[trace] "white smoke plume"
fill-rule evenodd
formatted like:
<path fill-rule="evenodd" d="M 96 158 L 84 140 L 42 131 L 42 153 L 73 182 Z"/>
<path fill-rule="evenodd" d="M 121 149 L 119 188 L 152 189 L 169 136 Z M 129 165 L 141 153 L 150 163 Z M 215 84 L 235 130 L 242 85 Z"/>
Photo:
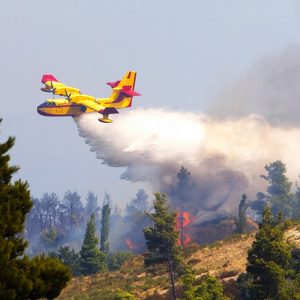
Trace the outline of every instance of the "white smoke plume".
<path fill-rule="evenodd" d="M 246 192 L 250 198 L 254 198 L 257 191 L 265 191 L 265 181 L 259 176 L 266 173 L 263 166 L 277 160 L 282 160 L 286 165 L 288 171 L 287 175 L 292 182 L 296 182 L 300 173 L 300 160 L 298 156 L 300 145 L 300 48 L 292 45 L 277 56 L 262 58 L 245 75 L 219 95 L 211 112 L 214 117 L 202 113 L 178 112 L 162 109 L 133 109 L 129 111 L 122 111 L 118 117 L 114 115 L 115 123 L 107 125 L 98 123 L 98 114 L 84 114 L 76 120 L 79 132 L 91 149 L 104 164 L 115 167 L 125 167 L 125 171 L 120 178 L 132 181 L 148 181 L 155 191 L 170 191 L 176 180 L 176 173 L 182 165 L 190 170 L 195 184 L 189 195 L 192 200 L 192 208 L 200 220 L 205 220 L 218 215 L 233 213 L 236 209 L 242 194 Z"/>
<path fill-rule="evenodd" d="M 253 115 L 237 120 L 217 120 L 199 113 L 187 113 L 170 111 L 161 109 L 136 109 L 120 114 L 114 123 L 109 125 L 99 123 L 97 114 L 84 114 L 76 120 L 80 135 L 85 138 L 86 142 L 104 164 L 115 167 L 125 167 L 126 171 L 122 174 L 122 178 L 133 181 L 147 181 L 152 185 L 154 190 L 167 190 L 172 183 L 177 172 L 181 165 L 189 169 L 200 187 L 197 189 L 199 204 L 198 218 L 207 219 L 212 215 L 232 213 L 236 208 L 241 196 L 245 191 L 252 197 L 259 191 L 264 191 L 264 180 L 260 178 L 260 174 L 264 174 L 264 164 L 280 159 L 286 163 L 290 179 L 296 181 L 300 172 L 300 162 L 297 158 L 300 147 L 300 128 L 273 126 L 260 117 Z"/>

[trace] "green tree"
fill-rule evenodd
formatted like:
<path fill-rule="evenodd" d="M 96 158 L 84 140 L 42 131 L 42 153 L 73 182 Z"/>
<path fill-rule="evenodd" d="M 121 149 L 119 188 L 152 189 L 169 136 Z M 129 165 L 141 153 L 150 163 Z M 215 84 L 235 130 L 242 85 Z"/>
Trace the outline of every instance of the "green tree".
<path fill-rule="evenodd" d="M 293 204 L 292 214 L 292 218 L 298 220 L 300 219 L 300 188 L 297 183 L 296 186 L 296 190 L 294 195 Z"/>
<path fill-rule="evenodd" d="M 268 181 L 269 185 L 267 189 L 268 192 L 271 197 L 277 195 L 281 196 L 285 196 L 289 195 L 291 189 L 292 183 L 290 182 L 285 174 L 286 172 L 286 168 L 285 164 L 281 161 L 276 161 L 272 163 L 269 163 L 271 164 L 265 166 L 265 168 L 268 173 L 267 175 L 262 175 L 262 179 L 263 178 Z"/>
<path fill-rule="evenodd" d="M 31 282 L 26 278 L 26 274 L 20 268 L 20 262 L 16 260 L 18 256 L 22 255 L 28 243 L 18 234 L 24 230 L 25 215 L 30 211 L 32 204 L 30 198 L 30 194 L 27 182 L 23 182 L 19 180 L 15 182 L 11 182 L 13 175 L 18 171 L 18 167 L 9 165 L 10 156 L 6 153 L 13 147 L 16 138 L 9 137 L 7 141 L 3 143 L 0 143 L 0 271 L 0 298 L 7 299 L 14 299 L 23 289 L 26 294 L 31 288 Z"/>
<path fill-rule="evenodd" d="M 130 203 L 126 205 L 126 214 L 129 215 L 133 215 L 137 213 L 143 213 L 149 209 L 148 196 L 144 189 L 139 189 L 137 193 L 136 192 L 136 197 L 132 199 Z"/>
<path fill-rule="evenodd" d="M 105 253 L 108 254 L 109 252 L 109 232 L 110 212 L 111 212 L 110 205 L 110 197 L 106 192 L 103 205 L 102 210 L 101 229 L 100 236 L 100 250 Z"/>
<path fill-rule="evenodd" d="M 76 192 L 67 191 L 64 196 L 63 199 L 63 204 L 62 206 L 68 222 L 70 227 L 71 232 L 77 227 L 81 225 L 84 218 L 84 211 L 82 203 L 80 199 L 80 195 Z"/>
<path fill-rule="evenodd" d="M 184 291 L 182 300 L 229 300 L 229 298 L 225 296 L 224 297 L 223 286 L 215 277 L 211 276 L 206 276 L 201 278 L 200 282 L 197 282 L 196 277 L 191 268 L 185 268 L 185 273 L 183 277 Z"/>
<path fill-rule="evenodd" d="M 247 227 L 246 220 L 246 211 L 248 207 L 247 198 L 246 194 L 243 194 L 239 205 L 238 214 L 236 218 L 235 217 L 235 222 L 236 226 L 235 233 L 242 234 L 244 234 L 246 231 L 246 225 Z"/>
<path fill-rule="evenodd" d="M 100 209 L 97 203 L 98 199 L 97 197 L 93 192 L 89 191 L 86 198 L 86 207 L 85 207 L 88 218 L 89 217 L 94 213 Z"/>
<path fill-rule="evenodd" d="M 87 227 L 82 247 L 80 253 L 80 261 L 79 265 L 80 271 L 83 275 L 87 275 L 94 274 L 98 272 L 106 270 L 106 256 L 103 252 L 98 249 L 98 244 L 99 240 L 96 234 L 95 217 L 93 214 L 87 224 Z"/>
<path fill-rule="evenodd" d="M 286 175 L 286 168 L 285 164 L 281 161 L 276 161 L 265 166 L 266 172 L 267 170 L 267 175 L 261 175 L 261 177 L 265 179 L 269 184 L 267 190 L 268 194 L 264 196 L 270 202 L 272 206 L 271 208 L 274 215 L 276 215 L 281 211 L 284 217 L 291 217 L 292 207 L 292 201 L 291 188 L 292 184 L 289 180 Z"/>
<path fill-rule="evenodd" d="M 114 300 L 133 300 L 137 299 L 134 295 L 127 291 L 124 291 L 120 289 L 117 289 L 115 295 Z"/>
<path fill-rule="evenodd" d="M 176 212 L 172 210 L 165 194 L 155 193 L 155 199 L 153 203 L 154 207 L 154 213 L 146 213 L 153 222 L 153 226 L 145 228 L 144 231 L 148 252 L 144 259 L 144 262 L 146 266 L 164 263 L 168 265 L 172 287 L 173 298 L 176 299 L 174 276 L 174 271 L 180 271 L 181 267 L 181 256 L 180 249 L 177 245 L 178 235 L 176 228 Z"/>
<path fill-rule="evenodd" d="M 248 262 L 246 270 L 247 274 L 241 276 L 239 281 L 242 282 L 242 287 L 247 290 L 243 293 L 248 296 L 244 299 L 276 299 L 283 300 L 294 299 L 290 287 L 291 278 L 289 278 L 290 273 L 291 251 L 290 247 L 283 241 L 284 229 L 281 216 L 274 218 L 270 209 L 267 205 L 263 212 L 262 221 L 259 226 L 259 230 L 256 235 L 256 239 L 248 253 Z"/>
<path fill-rule="evenodd" d="M 53 252 L 49 253 L 49 256 L 52 257 L 58 258 L 62 263 L 68 267 L 69 267 L 72 272 L 73 275 L 79 275 L 79 257 L 80 259 L 79 253 L 67 246 L 61 246 L 58 250 L 57 252 Z"/>
<path fill-rule="evenodd" d="M 71 274 L 67 267 L 62 264 L 58 259 L 46 257 L 44 255 L 35 257 L 31 260 L 29 265 L 30 277 L 33 284 L 32 290 L 29 295 L 29 299 L 37 299 L 46 297 L 48 299 L 54 299 L 59 295 L 61 290 L 65 287 L 67 282 L 71 279 Z"/>
<path fill-rule="evenodd" d="M 183 211 L 187 211 L 195 207 L 195 209 L 198 204 L 198 201 L 196 205 L 194 200 L 191 196 L 191 191 L 195 192 L 195 186 L 192 180 L 190 171 L 186 168 L 183 166 L 181 166 L 176 175 L 176 180 L 175 184 L 171 186 L 169 193 L 168 193 L 175 207 L 180 207 Z"/>
<path fill-rule="evenodd" d="M 53 260 L 49 258 L 44 258 L 40 263 L 36 263 L 35 259 L 31 260 L 23 254 L 27 244 L 22 235 L 26 214 L 30 211 L 32 204 L 28 184 L 19 180 L 12 182 L 12 177 L 17 171 L 19 167 L 9 165 L 10 158 L 8 151 L 14 146 L 15 138 L 9 137 L 4 143 L 0 143 L 0 299 L 32 299 L 32 294 L 36 293 L 43 297 L 49 297 L 52 295 L 57 295 L 70 279 L 69 269 L 60 263 L 51 266 Z M 48 282 L 49 288 L 45 291 L 35 284 L 35 277 L 39 281 L 43 280 L 44 276 L 48 278 Z M 59 286 L 51 275 L 56 272 L 62 274 Z M 38 271 L 42 266 L 43 263 L 44 269 L 43 273 Z M 38 274 L 34 277 L 33 278 L 33 274 Z"/>
<path fill-rule="evenodd" d="M 113 253 L 110 253 L 108 256 L 108 266 L 109 270 L 114 271 L 120 269 L 123 264 L 131 258 L 132 258 L 133 255 L 129 252 L 125 251 L 117 251 Z"/>
<path fill-rule="evenodd" d="M 53 227 L 49 229 L 46 229 L 40 233 L 40 240 L 41 242 L 45 247 L 46 248 L 50 250 L 54 249 L 57 246 L 59 239 L 58 233 L 56 228 Z"/>
<path fill-rule="evenodd" d="M 139 253 L 144 252 L 146 248 L 144 236 L 143 229 L 151 224 L 149 218 L 145 215 L 145 211 L 149 211 L 150 207 L 148 200 L 148 196 L 144 190 L 140 189 L 136 194 L 135 198 L 132 199 L 129 204 L 127 204 L 125 217 L 124 220 L 128 225 L 129 231 L 136 233 L 130 236 L 130 240 L 136 245 L 135 249 L 130 250 Z M 128 235 L 128 232 L 123 232 L 127 235 Z M 126 237 L 122 238 L 125 239 Z"/>

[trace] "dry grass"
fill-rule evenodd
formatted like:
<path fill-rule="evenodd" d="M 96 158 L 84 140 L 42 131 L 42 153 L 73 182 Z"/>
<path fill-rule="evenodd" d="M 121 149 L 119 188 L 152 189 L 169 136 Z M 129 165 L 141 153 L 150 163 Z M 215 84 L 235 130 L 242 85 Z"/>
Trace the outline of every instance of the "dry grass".
<path fill-rule="evenodd" d="M 80 300 L 86 300 L 95 299 L 108 300 L 112 299 L 117 287 L 126 290 L 136 295 L 137 299 L 144 300 L 156 299 L 157 300 L 169 299 L 168 291 L 169 285 L 169 279 L 163 268 L 158 268 L 158 271 L 151 273 L 146 273 L 143 264 L 143 256 L 136 256 L 125 264 L 120 271 L 94 275 L 92 276 L 74 278 L 57 299 Z M 236 279 L 240 273 L 245 271 L 247 260 L 247 251 L 251 246 L 255 238 L 255 232 L 247 235 L 234 236 L 229 239 L 221 241 L 203 248 L 196 244 L 191 245 L 190 249 L 186 250 L 186 260 L 196 272 L 197 276 L 201 276 L 207 273 L 216 276 L 228 284 Z M 287 242 L 300 247 L 300 230 L 299 226 L 295 226 L 286 231 L 285 236 Z"/>
<path fill-rule="evenodd" d="M 215 246 L 208 246 L 202 249 L 197 250 L 189 261 L 192 266 L 194 270 L 202 270 L 203 272 L 199 273 L 208 273 L 212 275 L 222 277 L 223 279 L 228 278 L 237 277 L 240 273 L 245 271 L 246 264 L 247 260 L 247 251 L 251 246 L 254 240 L 254 234 L 248 234 L 250 235 L 240 236 L 235 238 L 231 240 L 227 240 L 218 242 Z M 227 273 L 227 277 L 225 276 Z"/>
<path fill-rule="evenodd" d="M 289 229 L 285 232 L 285 237 L 288 243 L 291 244 L 295 245 L 296 247 L 300 247 L 300 229 L 299 225 L 296 226 Z"/>
<path fill-rule="evenodd" d="M 142 256 L 136 256 L 125 264 L 120 271 L 98 274 L 91 276 L 73 278 L 69 285 L 65 288 L 57 299 L 74 300 L 90 300 L 94 299 L 109 300 L 113 299 L 115 291 L 119 288 L 130 292 L 136 295 L 137 299 L 160 299 L 151 297 L 161 297 L 161 299 L 167 299 L 165 295 L 168 291 L 168 276 L 161 270 L 155 274 L 146 273 L 144 268 Z"/>

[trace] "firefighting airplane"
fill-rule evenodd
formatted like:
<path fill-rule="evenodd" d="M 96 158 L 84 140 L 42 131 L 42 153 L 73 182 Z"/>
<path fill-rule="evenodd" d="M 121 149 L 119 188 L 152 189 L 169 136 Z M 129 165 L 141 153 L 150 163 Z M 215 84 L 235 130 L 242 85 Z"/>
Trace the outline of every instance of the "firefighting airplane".
<path fill-rule="evenodd" d="M 112 88 L 112 95 L 108 98 L 96 98 L 90 95 L 82 94 L 78 88 L 68 86 L 60 82 L 52 75 L 43 75 L 41 82 L 46 85 L 40 89 L 45 92 L 50 92 L 54 95 L 64 96 L 66 98 L 54 99 L 49 99 L 37 107 L 38 113 L 45 116 L 71 116 L 73 117 L 78 116 L 84 113 L 93 112 L 98 112 L 104 116 L 98 119 L 101 122 L 106 123 L 110 123 L 113 121 L 109 117 L 109 115 L 118 113 L 117 109 L 131 107 L 133 96 L 139 96 L 140 94 L 134 91 L 136 76 L 136 72 L 132 71 L 128 71 L 122 79 L 115 82 L 110 82 L 106 83 Z"/>

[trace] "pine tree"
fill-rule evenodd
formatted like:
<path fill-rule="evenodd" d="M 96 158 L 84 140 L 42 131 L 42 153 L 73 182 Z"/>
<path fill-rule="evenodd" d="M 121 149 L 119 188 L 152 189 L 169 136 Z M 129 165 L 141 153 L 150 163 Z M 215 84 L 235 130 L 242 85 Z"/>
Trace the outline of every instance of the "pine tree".
<path fill-rule="evenodd" d="M 79 269 L 79 253 L 72 249 L 68 246 L 61 246 L 58 250 L 57 252 L 50 252 L 49 255 L 51 257 L 57 258 L 67 266 L 69 267 L 73 275 L 78 275 L 80 274 Z"/>
<path fill-rule="evenodd" d="M 131 258 L 132 258 L 133 255 L 129 252 L 123 251 L 115 251 L 117 252 L 113 252 L 108 255 L 108 267 L 110 271 L 114 271 L 120 269 L 123 264 Z"/>
<path fill-rule="evenodd" d="M 149 209 L 148 195 L 146 193 L 142 188 L 136 194 L 135 198 L 132 199 L 129 204 L 127 204 L 126 210 L 125 221 L 129 228 L 129 231 L 136 233 L 130 237 L 130 241 L 132 241 L 136 248 L 130 250 L 139 253 L 144 252 L 146 247 L 144 238 L 143 229 L 151 224 L 149 218 L 145 215 L 145 211 L 148 211 Z M 127 232 L 124 233 L 128 234 Z M 127 238 L 128 240 L 128 235 Z"/>
<path fill-rule="evenodd" d="M 106 255 L 98 249 L 98 243 L 99 241 L 96 234 L 95 217 L 93 214 L 87 224 L 87 227 L 82 247 L 80 253 L 80 262 L 79 264 L 80 272 L 84 275 L 94 274 L 98 272 L 106 270 Z"/>
<path fill-rule="evenodd" d="M 199 210 L 199 201 L 198 197 L 194 196 L 200 194 L 197 188 L 197 184 L 195 183 L 189 170 L 183 166 L 181 166 L 177 173 L 175 182 L 171 185 L 167 191 L 173 205 L 181 210 L 190 212 Z"/>
<path fill-rule="evenodd" d="M 30 211 L 32 204 L 30 198 L 30 194 L 27 182 L 23 182 L 19 180 L 13 183 L 11 181 L 14 174 L 18 171 L 18 167 L 9 165 L 10 156 L 6 153 L 13 147 L 16 138 L 9 137 L 7 141 L 0 144 L 0 271 L 0 298 L 5 299 L 14 299 L 23 289 L 26 294 L 30 289 L 30 280 L 27 279 L 25 271 L 20 272 L 19 261 L 16 260 L 18 256 L 22 255 L 28 243 L 18 234 L 24 230 L 25 215 Z"/>
<path fill-rule="evenodd" d="M 185 205 L 182 203 L 184 199 L 185 202 L 187 197 L 187 192 L 192 188 L 191 175 L 190 171 L 186 168 L 183 166 L 181 166 L 176 175 L 177 181 L 171 188 L 170 192 L 169 194 L 172 200 L 176 202 L 176 204 L 181 204 L 180 206 Z"/>
<path fill-rule="evenodd" d="M 67 267 L 58 260 L 58 259 L 46 257 L 42 255 L 34 257 L 30 262 L 29 267 L 30 277 L 33 285 L 28 298 L 31 299 L 35 299 L 46 298 L 50 300 L 55 298 L 59 295 L 61 290 L 65 287 L 67 282 L 71 279 L 71 274 Z"/>
<path fill-rule="evenodd" d="M 105 253 L 108 254 L 109 252 L 109 231 L 110 213 L 111 209 L 110 208 L 110 197 L 106 192 L 102 210 L 101 228 L 100 243 L 100 250 Z"/>
<path fill-rule="evenodd" d="M 70 230 L 73 231 L 77 226 L 78 228 L 84 219 L 84 211 L 82 203 L 80 199 L 80 195 L 76 192 L 67 191 L 64 196 L 63 199 L 63 205 L 65 213 L 66 217 L 67 215 L 68 222 L 70 226 Z"/>
<path fill-rule="evenodd" d="M 263 178 L 269 182 L 269 186 L 268 186 L 267 190 L 270 196 L 285 196 L 289 195 L 291 188 L 292 184 L 288 179 L 285 174 L 286 172 L 286 168 L 285 164 L 281 161 L 276 161 L 272 163 L 269 163 L 271 164 L 265 166 L 265 168 L 268 173 L 268 175 L 262 175 L 262 179 Z"/>
<path fill-rule="evenodd" d="M 93 192 L 89 191 L 87 196 L 86 199 L 86 212 L 88 217 L 89 217 L 99 209 L 97 202 L 98 198 L 97 197 Z"/>
<path fill-rule="evenodd" d="M 13 137 L 9 137 L 6 142 L 0 144 L 0 299 L 33 299 L 33 294 L 37 294 L 41 297 L 54 297 L 58 295 L 61 290 L 72 277 L 67 267 L 60 263 L 55 264 L 56 260 L 50 258 L 44 257 L 37 263 L 35 259 L 29 260 L 24 254 L 27 243 L 22 236 L 26 214 L 30 211 L 32 204 L 28 184 L 29 183 L 18 180 L 12 183 L 12 176 L 17 172 L 18 167 L 9 165 L 10 157 L 7 153 L 13 147 L 15 140 Z M 41 282 L 47 277 L 47 289 L 42 288 L 35 282 Z M 60 278 L 60 283 L 56 282 L 55 277 Z M 38 270 L 44 265 L 42 273 Z"/>
<path fill-rule="evenodd" d="M 300 188 L 298 184 L 296 182 L 296 190 L 293 198 L 292 213 L 292 219 L 297 220 L 299 220 L 300 218 Z"/>
<path fill-rule="evenodd" d="M 148 210 L 149 206 L 147 199 L 148 199 L 148 195 L 146 193 L 144 189 L 139 189 L 137 193 L 135 199 L 134 197 L 128 205 L 127 203 L 126 210 L 126 214 L 129 215 L 133 215 L 137 213 L 143 213 Z"/>
<path fill-rule="evenodd" d="M 285 164 L 281 161 L 277 161 L 265 166 L 266 172 L 267 170 L 267 175 L 261 175 L 261 177 L 265 179 L 269 184 L 267 190 L 268 194 L 266 195 L 266 199 L 270 202 L 272 206 L 271 208 L 274 215 L 276 215 L 281 211 L 284 217 L 291 217 L 292 209 L 292 201 L 291 188 L 292 184 L 289 180 L 286 175 L 286 168 Z"/>
<path fill-rule="evenodd" d="M 283 300 L 294 299 L 291 295 L 289 289 L 289 284 L 290 280 L 288 277 L 291 258 L 291 254 L 290 247 L 283 241 L 284 227 L 280 217 L 274 218 L 270 209 L 267 205 L 264 210 L 261 223 L 259 226 L 259 231 L 256 235 L 256 239 L 248 253 L 248 261 L 246 279 L 247 279 L 246 286 L 244 282 L 244 288 L 248 289 L 248 299 L 276 299 Z"/>
<path fill-rule="evenodd" d="M 154 213 L 145 213 L 149 216 L 153 223 L 153 227 L 148 227 L 144 229 L 144 233 L 148 250 L 148 252 L 144 260 L 146 266 L 164 263 L 168 265 L 172 287 L 173 299 L 176 299 L 174 276 L 175 271 L 180 271 L 181 263 L 180 249 L 177 245 L 178 233 L 176 230 L 176 217 L 177 213 L 171 209 L 167 199 L 166 194 L 155 193 L 155 199 L 153 203 L 154 207 Z"/>

